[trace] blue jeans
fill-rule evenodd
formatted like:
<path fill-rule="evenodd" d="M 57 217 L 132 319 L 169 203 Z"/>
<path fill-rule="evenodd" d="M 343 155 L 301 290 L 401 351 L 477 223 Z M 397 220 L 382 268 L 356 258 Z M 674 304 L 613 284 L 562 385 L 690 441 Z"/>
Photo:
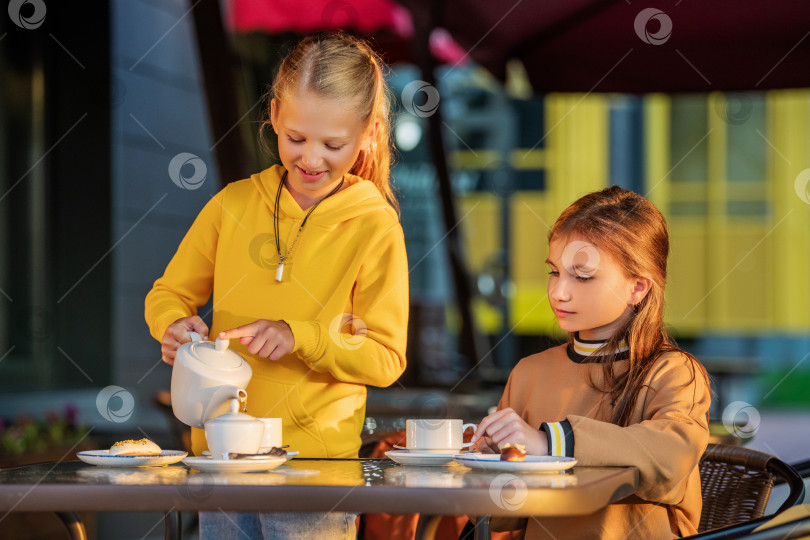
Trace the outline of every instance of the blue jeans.
<path fill-rule="evenodd" d="M 341 512 L 317 513 L 244 513 L 219 512 L 199 512 L 200 540 L 225 540 L 238 539 L 253 540 L 257 539 L 272 540 L 307 540 L 311 539 L 338 540 L 354 540 L 356 536 L 356 520 L 357 514 Z"/>

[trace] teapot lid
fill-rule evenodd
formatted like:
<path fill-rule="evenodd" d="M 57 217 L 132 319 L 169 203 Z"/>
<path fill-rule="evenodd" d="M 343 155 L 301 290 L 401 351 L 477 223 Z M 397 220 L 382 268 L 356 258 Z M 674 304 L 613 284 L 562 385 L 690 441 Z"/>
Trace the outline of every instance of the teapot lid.
<path fill-rule="evenodd" d="M 207 420 L 204 424 L 224 422 L 243 422 L 247 421 L 252 422 L 261 422 L 261 421 L 247 414 L 239 412 L 239 407 L 240 401 L 234 398 L 230 402 L 230 412 L 221 415 L 213 419 Z"/>
<path fill-rule="evenodd" d="M 192 335 L 192 343 L 190 341 L 188 350 L 191 357 L 196 359 L 206 366 L 217 369 L 224 370 L 233 370 L 242 367 L 245 363 L 242 357 L 234 351 L 228 348 L 229 340 L 223 340 L 217 337 L 216 342 L 197 340 Z"/>

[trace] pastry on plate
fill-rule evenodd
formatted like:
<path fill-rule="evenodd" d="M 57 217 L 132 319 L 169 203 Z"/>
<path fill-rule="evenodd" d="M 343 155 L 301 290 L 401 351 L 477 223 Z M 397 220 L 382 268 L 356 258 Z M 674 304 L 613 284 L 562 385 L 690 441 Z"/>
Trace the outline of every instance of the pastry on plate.
<path fill-rule="evenodd" d="M 110 449 L 108 454 L 115 456 L 160 456 L 162 452 L 161 448 L 157 444 L 146 438 L 138 440 L 125 440 L 114 443 Z"/>
<path fill-rule="evenodd" d="M 523 445 L 517 445 L 513 446 L 508 443 L 501 448 L 501 455 L 500 457 L 501 461 L 524 461 L 526 457 L 525 446 Z"/>

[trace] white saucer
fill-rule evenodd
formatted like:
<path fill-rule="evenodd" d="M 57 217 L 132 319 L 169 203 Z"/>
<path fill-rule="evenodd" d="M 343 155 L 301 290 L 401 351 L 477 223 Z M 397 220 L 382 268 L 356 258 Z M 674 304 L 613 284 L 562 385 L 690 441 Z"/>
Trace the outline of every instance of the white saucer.
<path fill-rule="evenodd" d="M 527 455 L 525 461 L 500 461 L 500 454 L 458 454 L 453 457 L 455 462 L 473 469 L 507 472 L 536 472 L 559 471 L 572 468 L 577 462 L 576 458 L 571 457 Z"/>
<path fill-rule="evenodd" d="M 286 460 L 288 461 L 296 457 L 299 453 L 299 451 L 286 451 Z M 207 450 L 200 453 L 204 457 L 211 457 L 211 452 Z M 254 458 L 254 460 L 257 459 L 264 459 L 262 458 Z M 274 456 L 267 456 L 270 457 L 276 457 Z"/>
<path fill-rule="evenodd" d="M 457 452 L 451 452 L 440 454 L 427 452 L 421 453 L 413 451 L 393 450 L 385 453 L 387 457 L 398 463 L 405 465 L 430 466 L 441 466 L 452 462 Z"/>
<path fill-rule="evenodd" d="M 423 448 L 415 449 L 409 449 L 409 448 L 397 445 L 394 445 L 395 452 L 396 451 L 406 452 L 414 454 L 430 454 L 455 455 L 459 453 L 459 449 L 421 449 Z"/>
<path fill-rule="evenodd" d="M 160 456 L 130 456 L 110 455 L 109 450 L 103 450 L 83 451 L 77 452 L 77 457 L 82 461 L 94 465 L 110 467 L 136 467 L 163 466 L 172 464 L 180 461 L 188 455 L 186 451 L 167 450 L 163 450 Z"/>
<path fill-rule="evenodd" d="M 269 457 L 265 459 L 247 459 L 225 460 L 216 460 L 209 457 L 188 457 L 182 460 L 184 464 L 197 470 L 203 472 L 255 472 L 271 470 L 281 465 L 287 461 L 285 457 Z"/>

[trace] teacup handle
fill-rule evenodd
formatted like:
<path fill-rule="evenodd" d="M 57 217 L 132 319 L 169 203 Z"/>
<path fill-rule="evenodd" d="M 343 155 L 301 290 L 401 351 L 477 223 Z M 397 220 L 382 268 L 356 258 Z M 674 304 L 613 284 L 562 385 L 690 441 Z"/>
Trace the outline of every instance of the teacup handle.
<path fill-rule="evenodd" d="M 198 333 L 190 330 L 189 335 L 192 341 L 203 341 L 203 340 L 202 336 Z"/>
<path fill-rule="evenodd" d="M 467 423 L 469 424 L 464 424 L 462 427 L 462 434 L 466 432 L 467 428 L 472 428 L 474 434 L 477 429 L 477 424 L 471 423 Z M 462 444 L 462 448 L 467 448 L 473 445 L 475 443 L 470 442 L 468 443 L 464 443 Z"/>

